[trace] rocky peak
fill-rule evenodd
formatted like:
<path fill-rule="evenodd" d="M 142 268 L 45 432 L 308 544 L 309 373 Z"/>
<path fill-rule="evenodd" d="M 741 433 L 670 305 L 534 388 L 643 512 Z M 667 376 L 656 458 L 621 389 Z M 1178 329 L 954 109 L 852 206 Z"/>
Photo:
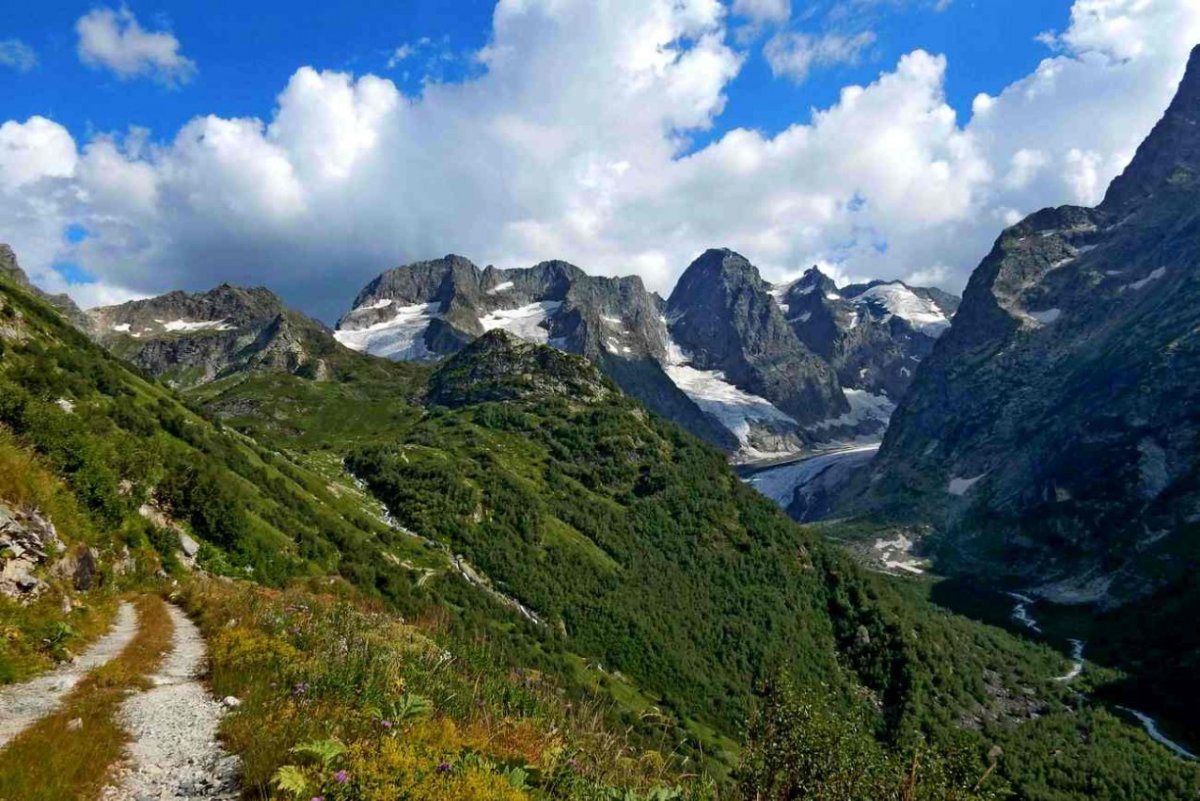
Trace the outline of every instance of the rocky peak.
<path fill-rule="evenodd" d="M 18 264 L 15 253 L 9 245 L 0 243 L 0 274 L 21 286 L 28 287 L 30 284 L 27 276 Z"/>
<path fill-rule="evenodd" d="M 437 405 L 455 407 L 486 402 L 538 401 L 559 398 L 575 403 L 595 402 L 615 395 L 616 391 L 593 364 L 584 358 L 565 353 L 557 349 L 528 342 L 502 330 L 493 330 L 479 337 L 440 367 L 430 379 L 428 400 Z"/>
<path fill-rule="evenodd" d="M 838 288 L 832 279 L 821 271 L 818 266 L 814 265 L 807 270 L 800 278 L 779 290 L 779 296 L 784 304 L 792 304 L 802 301 L 806 296 L 815 295 L 817 299 L 839 294 Z"/>
<path fill-rule="evenodd" d="M 1200 45 L 1192 51 L 1184 77 L 1172 102 L 1164 115 L 1138 149 L 1133 160 L 1120 176 L 1111 183 L 1100 209 L 1108 212 L 1120 213 L 1159 190 L 1168 183 L 1181 181 L 1196 182 L 1200 175 Z"/>
<path fill-rule="evenodd" d="M 753 265 L 742 256 L 728 249 L 709 249 L 686 269 L 667 302 L 670 333 L 697 370 L 720 371 L 734 386 L 765 398 L 801 424 L 813 423 L 843 414 L 850 409 L 831 367 L 811 351 L 798 339 L 769 292 L 770 288 Z"/>
<path fill-rule="evenodd" d="M 1112 603 L 1152 591 L 1159 583 L 1183 575 L 1187 563 L 1172 556 L 1195 547 L 1183 533 L 1200 508 L 1200 471 L 1194 458 L 1200 434 L 1194 411 L 1200 404 L 1200 359 L 1195 332 L 1200 329 L 1200 211 L 1200 181 L 1193 180 L 1200 163 L 1200 58 L 1194 54 L 1178 98 L 1098 209 L 1064 206 L 1039 211 L 1004 231 L 972 275 L 952 327 L 940 339 L 896 411 L 880 452 L 858 489 L 872 514 L 914 517 L 943 527 L 946 567 L 995 579 L 1003 576 L 1061 601 Z"/>
<path fill-rule="evenodd" d="M 9 245 L 0 243 L 0 274 L 46 301 L 74 326 L 86 332 L 90 329 L 90 321 L 87 316 L 68 295 L 62 293 L 53 295 L 45 292 L 32 284 L 24 271 L 19 265 L 15 253 Z"/>

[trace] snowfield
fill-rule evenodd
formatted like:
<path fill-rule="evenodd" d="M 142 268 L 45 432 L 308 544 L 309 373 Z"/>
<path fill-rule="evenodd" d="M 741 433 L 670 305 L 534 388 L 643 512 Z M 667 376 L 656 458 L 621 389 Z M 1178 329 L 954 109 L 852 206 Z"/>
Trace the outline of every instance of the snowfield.
<path fill-rule="evenodd" d="M 853 303 L 875 305 L 884 309 L 888 315 L 898 317 L 908 322 L 914 329 L 932 337 L 939 337 L 950 325 L 950 319 L 942 309 L 930 299 L 923 298 L 901 283 L 876 285 L 852 299 Z"/>
<path fill-rule="evenodd" d="M 707 414 L 714 418 L 735 436 L 744 448 L 748 446 L 752 422 L 780 423 L 796 426 L 796 421 L 764 398 L 748 393 L 727 381 L 721 371 L 704 371 L 691 367 L 681 348 L 674 341 L 668 340 L 668 361 L 662 366 L 671 381 Z"/>
<path fill-rule="evenodd" d="M 480 319 L 481 326 L 487 331 L 498 329 L 504 330 L 522 339 L 539 344 L 548 344 L 550 330 L 542 324 L 562 305 L 557 301 L 547 301 L 528 304 L 515 309 L 494 311 Z"/>
<path fill-rule="evenodd" d="M 440 303 L 428 303 L 397 308 L 394 317 L 363 329 L 353 330 L 340 329 L 333 334 L 339 342 L 350 349 L 396 360 L 429 360 L 437 358 L 425 345 L 424 335 L 433 319 L 440 318 Z"/>

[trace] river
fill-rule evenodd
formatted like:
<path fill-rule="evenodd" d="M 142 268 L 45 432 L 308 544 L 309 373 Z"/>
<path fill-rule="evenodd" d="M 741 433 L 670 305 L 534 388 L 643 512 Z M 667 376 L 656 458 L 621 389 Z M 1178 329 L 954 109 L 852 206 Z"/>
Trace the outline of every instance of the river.
<path fill-rule="evenodd" d="M 1162 733 L 1153 717 L 1143 712 L 1124 706 L 1115 707 L 1127 713 L 1140 723 L 1150 738 L 1171 750 L 1175 754 L 1182 758 L 1196 760 L 1197 756 Z M 1016 602 L 1010 615 L 1013 619 L 1032 631 L 1040 633 L 1042 629 L 1031 611 L 1036 601 L 1032 598 L 1021 593 L 1011 592 L 1007 594 Z M 1077 639 L 1070 639 L 1072 668 L 1065 674 L 1054 679 L 1060 682 L 1069 682 L 1081 675 L 1085 667 L 1084 654 L 1087 642 Z"/>

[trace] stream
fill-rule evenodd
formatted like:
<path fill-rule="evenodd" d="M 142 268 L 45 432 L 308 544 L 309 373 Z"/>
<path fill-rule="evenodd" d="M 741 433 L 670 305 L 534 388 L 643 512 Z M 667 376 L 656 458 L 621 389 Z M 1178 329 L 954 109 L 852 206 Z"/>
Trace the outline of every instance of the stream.
<path fill-rule="evenodd" d="M 1115 707 L 1127 713 L 1138 721 L 1151 739 L 1168 748 L 1179 757 L 1194 760 L 1200 758 L 1163 734 L 1154 718 L 1140 711 L 1124 706 Z M 1012 619 L 1031 631 L 1041 633 L 1042 629 L 1031 611 L 1031 607 L 1036 603 L 1035 599 L 1017 592 L 1006 593 L 1015 601 L 1011 614 Z M 1072 667 L 1064 676 L 1055 677 L 1055 681 L 1066 683 L 1078 677 L 1084 670 L 1084 654 L 1086 642 L 1079 639 L 1070 639 Z"/>

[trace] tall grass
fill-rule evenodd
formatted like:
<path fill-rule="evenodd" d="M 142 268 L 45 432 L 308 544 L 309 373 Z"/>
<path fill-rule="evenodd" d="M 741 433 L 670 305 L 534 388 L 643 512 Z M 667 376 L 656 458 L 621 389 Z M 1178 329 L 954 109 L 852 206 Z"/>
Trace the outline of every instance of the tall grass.
<path fill-rule="evenodd" d="M 551 798 L 574 799 L 711 798 L 711 787 L 700 778 L 684 776 L 683 767 L 668 755 L 636 749 L 627 732 L 607 728 L 605 711 L 599 701 L 572 702 L 535 672 L 514 673 L 498 668 L 484 647 L 461 643 L 439 643 L 440 633 L 408 624 L 368 604 L 334 596 L 340 585 L 324 585 L 325 594 L 300 587 L 280 592 L 223 580 L 196 580 L 185 590 L 183 601 L 210 639 L 214 693 L 237 696 L 242 703 L 223 725 L 226 746 L 243 758 L 245 783 L 249 797 L 374 801 L 396 798 L 429 799 L 502 799 Z"/>

